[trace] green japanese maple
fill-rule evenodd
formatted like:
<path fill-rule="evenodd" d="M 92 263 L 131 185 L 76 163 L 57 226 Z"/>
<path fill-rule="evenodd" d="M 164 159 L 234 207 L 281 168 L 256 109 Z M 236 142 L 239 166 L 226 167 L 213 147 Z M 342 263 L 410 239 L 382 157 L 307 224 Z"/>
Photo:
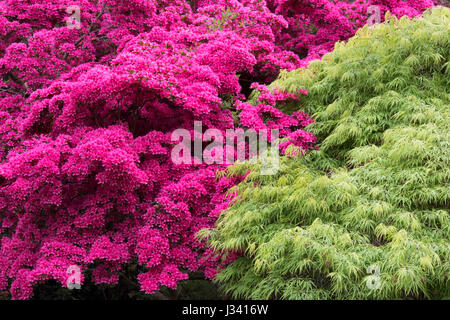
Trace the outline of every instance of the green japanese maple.
<path fill-rule="evenodd" d="M 258 164 L 245 163 L 233 166 L 228 171 L 229 175 L 251 172 L 236 189 L 238 196 L 233 205 L 220 216 L 215 229 L 203 230 L 199 235 L 207 239 L 216 250 L 235 251 L 243 254 L 218 275 L 217 281 L 234 297 L 256 299 L 364 299 L 445 298 L 450 296 L 450 190 L 449 186 L 450 176 L 450 9 L 436 8 L 417 20 L 387 18 L 387 22 L 373 27 L 364 27 L 346 43 L 336 43 L 335 50 L 320 61 L 313 61 L 308 68 L 282 73 L 271 87 L 293 93 L 306 87 L 309 96 L 284 107 L 284 111 L 304 111 L 315 116 L 315 122 L 307 128 L 317 136 L 320 149 L 299 156 L 282 158 L 278 174 L 271 176 L 260 176 Z"/>

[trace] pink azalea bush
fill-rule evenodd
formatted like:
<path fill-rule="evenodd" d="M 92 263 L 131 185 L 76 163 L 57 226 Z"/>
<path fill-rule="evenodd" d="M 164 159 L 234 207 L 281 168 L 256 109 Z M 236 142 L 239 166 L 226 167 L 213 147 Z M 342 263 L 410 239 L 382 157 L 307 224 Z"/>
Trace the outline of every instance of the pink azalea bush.
<path fill-rule="evenodd" d="M 116 284 L 125 265 L 135 263 L 144 269 L 137 275 L 142 291 L 152 294 L 163 286 L 174 288 L 193 271 L 201 271 L 210 279 L 225 262 L 196 239 L 195 234 L 201 229 L 213 226 L 216 218 L 231 200 L 224 194 L 244 177 L 216 179 L 216 172 L 224 167 L 220 165 L 176 165 L 171 160 L 171 133 L 178 128 L 192 129 L 194 121 L 202 121 L 204 127 L 223 131 L 237 127 L 256 129 L 278 129 L 285 141 L 279 145 L 283 154 L 291 144 L 303 150 L 314 148 L 315 137 L 301 129 L 314 121 L 305 113 L 284 114 L 276 108 L 277 104 L 300 98 L 308 92 L 304 90 L 295 95 L 269 91 L 264 85 L 273 80 L 282 69 L 290 70 L 301 67 L 332 49 L 335 42 L 347 39 L 368 20 L 368 5 L 380 5 L 382 17 L 387 9 L 399 16 L 414 16 L 433 5 L 433 1 L 361 1 L 205 0 L 192 1 L 176 0 L 48 0 L 0 0 L 0 290 L 7 290 L 13 299 L 27 299 L 33 296 L 33 286 L 52 278 L 67 286 L 68 266 L 77 265 L 84 271 L 91 268 L 94 283 Z M 74 28 L 66 9 L 76 5 L 80 10 L 80 28 Z M 257 106 L 245 102 L 245 92 L 251 89 L 260 91 Z"/>

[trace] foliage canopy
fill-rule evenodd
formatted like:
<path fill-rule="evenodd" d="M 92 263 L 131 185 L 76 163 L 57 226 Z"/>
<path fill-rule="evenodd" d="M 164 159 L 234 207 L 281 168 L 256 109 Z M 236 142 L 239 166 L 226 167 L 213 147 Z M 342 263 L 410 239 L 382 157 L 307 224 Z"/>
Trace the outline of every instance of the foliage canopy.
<path fill-rule="evenodd" d="M 305 87 L 309 93 L 308 97 L 284 107 L 284 111 L 302 110 L 312 115 L 316 122 L 307 127 L 317 138 L 320 149 L 295 157 L 283 157 L 278 174 L 270 177 L 250 173 L 235 190 L 239 195 L 232 206 L 219 217 L 216 229 L 204 230 L 198 236 L 206 237 L 215 249 L 241 252 L 241 257 L 229 264 L 216 278 L 233 297 L 256 299 L 341 299 L 444 298 L 450 296 L 450 219 L 449 215 L 450 141 L 450 85 L 450 9 L 436 8 L 424 14 L 424 18 L 411 20 L 387 17 L 386 22 L 373 28 L 365 26 L 346 43 L 337 43 L 334 50 L 319 61 L 312 62 L 308 68 L 282 73 L 270 87 L 293 93 Z M 246 163 L 229 168 L 228 175 L 259 171 L 257 165 Z M 259 93 L 253 92 L 253 102 Z"/>

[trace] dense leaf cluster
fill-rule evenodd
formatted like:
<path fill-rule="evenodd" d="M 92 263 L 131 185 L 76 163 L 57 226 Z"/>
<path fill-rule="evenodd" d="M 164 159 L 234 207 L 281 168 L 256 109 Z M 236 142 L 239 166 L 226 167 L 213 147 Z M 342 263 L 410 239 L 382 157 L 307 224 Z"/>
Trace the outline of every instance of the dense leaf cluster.
<path fill-rule="evenodd" d="M 257 299 L 341 299 L 442 298 L 450 296 L 450 218 L 449 214 L 450 194 L 450 61 L 450 9 L 437 8 L 420 19 L 411 20 L 387 17 L 388 22 L 374 27 L 364 27 L 346 43 L 337 43 L 333 52 L 325 55 L 322 61 L 314 61 L 307 69 L 282 73 L 270 87 L 292 92 L 305 87 L 310 94 L 304 99 L 285 107 L 285 111 L 301 109 L 314 116 L 315 122 L 306 128 L 317 136 L 320 149 L 293 158 L 283 157 L 281 169 L 276 176 L 265 177 L 251 173 L 235 190 L 239 195 L 232 207 L 219 217 L 216 229 L 202 231 L 201 236 L 207 237 L 215 249 L 236 251 L 243 254 L 218 275 L 218 281 L 235 297 Z M 247 163 L 229 168 L 230 175 L 257 171 L 257 166 Z"/>

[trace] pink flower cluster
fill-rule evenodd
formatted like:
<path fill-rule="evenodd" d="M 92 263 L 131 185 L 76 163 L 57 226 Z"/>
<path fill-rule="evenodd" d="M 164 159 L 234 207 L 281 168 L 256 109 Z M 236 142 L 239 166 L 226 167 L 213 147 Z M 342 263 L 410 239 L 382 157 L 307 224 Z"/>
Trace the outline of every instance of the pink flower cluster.
<path fill-rule="evenodd" d="M 316 141 L 314 135 L 301 129 L 312 123 L 313 119 L 303 112 L 295 112 L 291 115 L 286 114 L 277 109 L 278 106 L 294 101 L 299 100 L 299 96 L 308 94 L 306 89 L 300 89 L 298 95 L 281 92 L 276 88 L 271 92 L 265 85 L 254 83 L 250 86 L 260 94 L 257 99 L 258 104 L 254 106 L 248 103 L 239 101 L 236 102 L 236 109 L 239 111 L 240 125 L 249 128 L 257 130 L 265 130 L 269 131 L 274 129 L 279 131 L 279 137 L 287 139 L 278 146 L 284 154 L 289 145 L 294 145 L 304 150 L 313 149 Z M 269 135 L 267 140 L 272 141 L 272 137 Z"/>
<path fill-rule="evenodd" d="M 352 36 L 358 29 L 371 20 L 375 8 L 379 9 L 380 23 L 384 20 L 385 13 L 389 11 L 397 17 L 407 16 L 412 17 L 419 15 L 427 8 L 434 5 L 436 1 L 430 0 L 365 0 L 343 1 L 315 0 L 268 0 L 268 7 L 274 12 L 283 16 L 289 26 L 277 35 L 277 43 L 285 49 L 295 53 L 302 58 L 302 66 L 311 60 L 319 58 L 324 54 L 332 50 L 335 42 L 345 40 Z"/>
<path fill-rule="evenodd" d="M 170 158 L 172 132 L 179 128 L 192 129 L 194 121 L 200 120 L 206 128 L 224 130 L 239 127 L 258 129 L 278 129 L 286 141 L 279 145 L 283 153 L 292 144 L 304 150 L 314 148 L 315 137 L 302 129 L 314 120 L 302 112 L 287 115 L 279 111 L 276 106 L 308 95 L 306 89 L 294 95 L 276 91 L 270 92 L 264 85 L 275 78 L 281 69 L 290 70 L 301 67 L 332 49 L 334 42 L 347 39 L 367 20 L 367 5 L 375 4 L 398 15 L 414 16 L 433 5 L 432 1 L 363 1 L 207 0 L 190 1 L 180 0 L 1 0 L 0 8 L 0 291 L 7 290 L 13 299 L 29 299 L 33 293 L 33 285 L 54 278 L 66 287 L 68 266 L 77 265 L 84 271 L 90 267 L 94 283 L 116 283 L 125 265 L 135 263 L 143 270 L 137 277 L 144 292 L 152 293 L 162 286 L 175 288 L 178 282 L 188 278 L 189 271 L 201 271 L 211 279 L 224 262 L 194 237 L 200 229 L 212 227 L 217 217 L 232 199 L 223 195 L 244 177 L 217 178 L 218 165 L 175 165 Z M 80 8 L 80 29 L 70 28 L 67 23 L 69 5 Z M 253 82 L 252 88 L 260 92 L 257 106 L 245 102 L 245 93 Z"/>

